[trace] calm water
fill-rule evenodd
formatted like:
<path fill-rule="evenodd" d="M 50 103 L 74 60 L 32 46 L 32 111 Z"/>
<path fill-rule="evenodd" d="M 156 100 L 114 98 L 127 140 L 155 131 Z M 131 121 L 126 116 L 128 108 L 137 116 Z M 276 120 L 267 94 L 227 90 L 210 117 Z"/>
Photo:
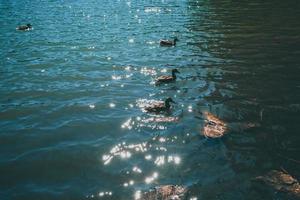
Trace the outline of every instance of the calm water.
<path fill-rule="evenodd" d="M 264 199 L 263 195 L 252 188 L 251 179 L 272 169 L 283 169 L 300 179 L 299 145 L 300 111 L 300 4 L 295 1 L 261 1 L 257 0 L 237 2 L 226 0 L 219 1 L 207 0 L 158 1 L 118 0 L 37 1 L 19 0 L 0 0 L 0 95 L 0 195 L 2 200 L 15 199 L 134 199 L 134 192 L 165 184 L 185 185 L 191 189 L 191 196 L 200 199 Z M 142 112 L 138 103 L 153 99 L 164 99 L 170 95 L 177 103 L 168 117 L 179 117 L 179 122 L 154 122 L 153 118 L 164 117 Z M 220 139 L 207 139 L 202 134 L 204 111 L 209 111 L 228 123 L 230 130 L 226 136 Z M 176 83 L 157 87 L 152 83 L 156 76 L 167 73 L 175 67 L 181 72 Z M 174 48 L 161 48 L 158 43 L 159 39 L 179 37 L 178 45 Z M 19 32 L 15 30 L 16 25 L 33 23 L 33 31 Z"/>

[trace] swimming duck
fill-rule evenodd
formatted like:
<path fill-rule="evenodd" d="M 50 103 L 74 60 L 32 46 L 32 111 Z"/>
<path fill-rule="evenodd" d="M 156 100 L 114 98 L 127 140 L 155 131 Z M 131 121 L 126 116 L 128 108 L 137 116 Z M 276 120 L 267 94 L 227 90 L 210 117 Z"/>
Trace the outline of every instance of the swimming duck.
<path fill-rule="evenodd" d="M 177 69 L 173 69 L 172 71 L 172 75 L 170 76 L 171 75 L 166 75 L 158 77 L 155 82 L 156 86 L 157 85 L 164 83 L 168 83 L 173 82 L 175 81 L 177 77 L 176 78 L 176 73 L 180 73 Z"/>
<path fill-rule="evenodd" d="M 144 108 L 147 112 L 153 112 L 157 113 L 160 112 L 169 111 L 171 106 L 170 107 L 170 103 L 177 103 L 173 101 L 172 98 L 168 97 L 170 98 L 168 98 L 164 101 L 156 101 L 152 103 Z"/>
<path fill-rule="evenodd" d="M 30 24 L 25 24 L 27 25 L 22 25 L 17 27 L 16 29 L 18 30 L 27 31 L 31 29 L 32 29 L 32 25 Z"/>
<path fill-rule="evenodd" d="M 176 37 L 173 41 L 171 40 L 160 40 L 160 46 L 175 46 L 176 45 L 176 41 L 178 41 L 178 40 Z"/>

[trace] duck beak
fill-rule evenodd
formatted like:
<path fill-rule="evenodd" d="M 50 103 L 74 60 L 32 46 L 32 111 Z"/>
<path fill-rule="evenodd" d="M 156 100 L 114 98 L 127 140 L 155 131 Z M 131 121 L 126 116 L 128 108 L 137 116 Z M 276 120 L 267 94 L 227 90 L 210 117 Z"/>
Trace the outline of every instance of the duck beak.
<path fill-rule="evenodd" d="M 172 100 L 171 102 L 175 104 L 178 104 L 176 102 Z"/>

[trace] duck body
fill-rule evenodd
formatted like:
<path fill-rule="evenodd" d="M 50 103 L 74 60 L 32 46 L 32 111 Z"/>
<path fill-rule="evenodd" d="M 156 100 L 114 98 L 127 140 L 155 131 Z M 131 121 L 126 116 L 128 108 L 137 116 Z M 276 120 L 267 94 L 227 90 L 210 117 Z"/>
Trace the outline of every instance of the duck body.
<path fill-rule="evenodd" d="M 176 46 L 176 41 L 178 41 L 178 39 L 176 38 L 173 40 L 160 40 L 160 46 Z"/>
<path fill-rule="evenodd" d="M 176 73 L 180 73 L 177 69 L 173 69 L 172 71 L 172 75 L 164 75 L 157 78 L 155 82 L 156 85 L 159 85 L 163 83 L 170 83 L 176 81 Z"/>
<path fill-rule="evenodd" d="M 170 98 L 168 98 L 164 101 L 156 101 L 152 103 L 144 108 L 146 112 L 152 112 L 156 113 L 169 111 L 171 106 L 170 103 L 175 103 L 172 99 L 172 98 L 168 97 Z"/>
<path fill-rule="evenodd" d="M 17 27 L 16 30 L 27 31 L 32 29 L 32 25 L 30 24 L 25 24 L 27 25 L 22 25 Z"/>
<path fill-rule="evenodd" d="M 165 76 L 161 76 L 156 79 L 156 85 L 158 85 L 163 83 L 167 83 L 174 82 L 176 79 L 176 77 L 164 75 Z"/>

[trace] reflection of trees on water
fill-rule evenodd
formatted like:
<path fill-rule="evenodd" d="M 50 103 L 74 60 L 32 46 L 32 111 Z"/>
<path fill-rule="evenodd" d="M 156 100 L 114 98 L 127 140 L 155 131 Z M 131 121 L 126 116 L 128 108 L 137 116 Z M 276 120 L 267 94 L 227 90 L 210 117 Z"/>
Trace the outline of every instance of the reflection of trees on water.
<path fill-rule="evenodd" d="M 299 129 L 300 109 L 300 92 L 298 75 L 300 71 L 298 65 L 300 61 L 300 21 L 299 4 L 292 1 L 270 1 L 266 2 L 258 1 L 199 1 L 189 0 L 188 7 L 189 22 L 185 25 L 187 29 L 193 32 L 193 36 L 189 42 L 199 56 L 200 64 L 208 70 L 207 80 L 215 82 L 216 90 L 212 95 L 205 98 L 214 108 L 220 108 L 218 116 L 228 122 L 229 132 L 222 140 L 226 146 L 228 159 L 233 169 L 238 175 L 235 181 L 242 181 L 240 187 L 251 178 L 273 169 L 284 169 L 299 179 L 299 171 L 300 163 L 299 156 L 300 150 L 299 146 L 300 138 L 296 133 Z M 216 60 L 207 60 L 205 54 L 213 55 Z"/>

